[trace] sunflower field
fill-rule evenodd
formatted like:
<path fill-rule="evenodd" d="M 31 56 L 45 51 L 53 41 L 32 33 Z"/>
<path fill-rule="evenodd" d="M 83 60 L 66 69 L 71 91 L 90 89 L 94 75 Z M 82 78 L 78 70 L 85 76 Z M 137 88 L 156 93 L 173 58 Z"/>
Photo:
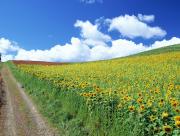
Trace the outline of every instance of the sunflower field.
<path fill-rule="evenodd" d="M 28 93 L 38 105 L 40 110 L 49 121 L 52 124 L 60 131 L 61 135 L 82 136 L 141 136 L 162 135 L 160 136 L 171 135 L 177 136 L 180 135 L 180 54 L 180 45 L 175 45 L 178 50 L 168 52 L 143 54 L 105 61 L 82 63 L 74 63 L 54 66 L 42 65 L 25 65 L 21 64 L 16 66 L 13 64 L 9 64 L 10 67 L 15 76 L 23 85 Z M 167 47 L 170 49 L 173 47 Z"/>

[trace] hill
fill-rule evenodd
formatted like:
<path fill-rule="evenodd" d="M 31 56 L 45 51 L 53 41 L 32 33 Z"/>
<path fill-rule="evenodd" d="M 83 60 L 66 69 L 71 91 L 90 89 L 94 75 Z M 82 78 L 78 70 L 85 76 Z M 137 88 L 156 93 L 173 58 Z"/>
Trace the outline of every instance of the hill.
<path fill-rule="evenodd" d="M 93 135 L 104 136 L 122 136 L 126 135 L 130 136 L 139 135 L 137 136 L 167 135 L 180 135 L 179 125 L 180 103 L 180 80 L 179 76 L 180 70 L 180 45 L 174 45 L 149 51 L 126 57 L 109 60 L 81 63 L 76 63 L 65 65 L 53 65 L 48 67 L 41 65 L 19 65 L 9 64 L 10 67 L 17 79 L 21 82 L 27 93 L 31 96 L 38 106 L 45 117 L 65 135 L 81 135 L 89 136 Z"/>
<path fill-rule="evenodd" d="M 164 53 L 177 52 L 179 52 L 180 50 L 180 44 L 176 44 L 178 45 L 173 45 L 160 48 L 147 51 L 143 52 L 133 55 L 132 56 L 148 55 L 152 55 Z"/>

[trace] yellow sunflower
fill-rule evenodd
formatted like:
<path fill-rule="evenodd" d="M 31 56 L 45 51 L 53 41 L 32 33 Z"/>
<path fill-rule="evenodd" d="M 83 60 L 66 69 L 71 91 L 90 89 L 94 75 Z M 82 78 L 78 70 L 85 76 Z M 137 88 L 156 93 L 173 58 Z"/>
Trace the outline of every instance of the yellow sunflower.
<path fill-rule="evenodd" d="M 163 125 L 163 130 L 167 133 L 171 133 L 172 129 L 171 126 L 167 125 L 165 125 L 164 127 Z"/>

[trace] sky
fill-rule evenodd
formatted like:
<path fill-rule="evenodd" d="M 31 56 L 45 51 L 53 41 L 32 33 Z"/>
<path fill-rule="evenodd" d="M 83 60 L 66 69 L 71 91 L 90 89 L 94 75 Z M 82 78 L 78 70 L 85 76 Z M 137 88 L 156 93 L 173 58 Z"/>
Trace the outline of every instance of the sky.
<path fill-rule="evenodd" d="M 2 54 L 3 61 L 14 59 L 19 60 L 33 60 L 46 61 L 69 62 L 76 62 L 100 60 L 115 58 L 125 56 L 147 50 L 180 43 L 180 8 L 179 10 L 180 0 L 0 0 L 0 51 Z"/>

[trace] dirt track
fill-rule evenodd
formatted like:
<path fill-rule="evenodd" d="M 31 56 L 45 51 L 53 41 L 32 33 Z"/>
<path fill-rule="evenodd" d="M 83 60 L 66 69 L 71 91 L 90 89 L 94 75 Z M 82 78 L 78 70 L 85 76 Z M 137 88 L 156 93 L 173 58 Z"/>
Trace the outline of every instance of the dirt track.
<path fill-rule="evenodd" d="M 3 66 L 1 73 L 3 80 L 2 85 L 1 82 L 1 75 L 0 78 L 0 136 L 56 136 L 55 130 L 52 129 L 45 120 L 39 113 L 37 109 L 31 100 L 25 93 L 24 91 L 16 81 L 13 76 L 9 70 L 7 66 Z"/>
<path fill-rule="evenodd" d="M 3 81 L 0 73 L 0 136 L 3 136 L 4 135 L 5 121 L 5 110 L 6 100 L 6 96 L 3 86 L 4 86 Z"/>

